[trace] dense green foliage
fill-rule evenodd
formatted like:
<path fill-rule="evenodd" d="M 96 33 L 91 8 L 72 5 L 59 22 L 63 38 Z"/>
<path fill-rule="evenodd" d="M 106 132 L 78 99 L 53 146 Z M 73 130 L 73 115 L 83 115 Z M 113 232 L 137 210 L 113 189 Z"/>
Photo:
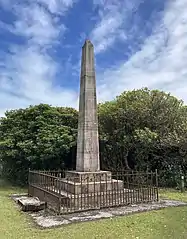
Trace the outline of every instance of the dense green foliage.
<path fill-rule="evenodd" d="M 154 170 L 157 168 L 162 176 L 163 184 L 170 186 L 176 185 L 177 179 L 180 175 L 180 171 L 186 172 L 187 166 L 186 154 L 187 146 L 187 108 L 181 101 L 170 95 L 157 90 L 149 90 L 143 89 L 125 92 L 112 101 L 99 104 L 98 110 L 99 118 L 100 145 L 101 157 L 101 165 L 103 169 Z M 78 116 L 77 111 L 71 108 L 52 107 L 48 105 L 41 104 L 37 106 L 32 106 L 26 109 L 22 109 L 6 112 L 6 116 L 1 119 L 0 130 L 0 158 L 2 161 L 4 175 L 10 179 L 17 182 L 25 182 L 26 176 L 29 168 L 36 169 L 53 169 L 73 167 L 75 162 L 77 122 Z"/>
<path fill-rule="evenodd" d="M 113 101 L 102 104 L 99 107 L 100 134 L 104 142 L 102 150 L 102 161 L 105 168 L 112 168 L 122 169 L 120 168 L 143 170 L 153 170 L 158 169 L 162 175 L 162 178 L 166 185 L 171 186 L 176 183 L 171 180 L 176 181 L 176 177 L 180 176 L 180 170 L 185 171 L 187 166 L 186 161 L 186 150 L 185 146 L 187 142 L 186 136 L 187 122 L 187 109 L 182 102 L 170 95 L 156 90 L 151 91 L 145 88 L 145 89 L 136 90 L 123 93 Z"/>
<path fill-rule="evenodd" d="M 0 158 L 2 159 L 3 167 L 3 172 L 6 177 L 12 181 L 19 183 L 25 183 L 29 168 L 34 169 L 52 169 L 63 168 L 67 165 L 66 161 L 70 156 L 71 147 L 75 146 L 75 142 L 77 129 L 77 111 L 71 108 L 66 108 L 52 107 L 48 105 L 41 104 L 37 106 L 32 106 L 26 109 L 14 110 L 6 113 L 6 117 L 1 119 L 0 132 Z"/>

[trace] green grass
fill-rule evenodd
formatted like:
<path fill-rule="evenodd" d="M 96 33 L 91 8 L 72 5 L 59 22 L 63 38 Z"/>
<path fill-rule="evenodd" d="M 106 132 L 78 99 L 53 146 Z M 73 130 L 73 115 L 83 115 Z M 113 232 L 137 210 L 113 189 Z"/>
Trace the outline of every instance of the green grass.
<path fill-rule="evenodd" d="M 186 191 L 185 193 L 180 193 L 182 192 L 172 189 L 162 189 L 158 190 L 160 191 L 160 197 L 164 199 L 164 198 L 168 199 L 172 199 L 176 200 L 183 201 L 187 202 L 187 195 Z"/>
<path fill-rule="evenodd" d="M 147 212 L 124 217 L 121 217 L 91 222 L 81 223 L 74 224 L 51 229 L 40 229 L 35 226 L 27 215 L 17 209 L 16 205 L 8 196 L 13 193 L 17 193 L 25 191 L 18 188 L 15 188 L 1 182 L 0 183 L 0 239 L 29 239 L 33 238 L 40 239 L 54 239 L 58 238 L 69 239 L 92 239 L 96 238 L 109 239 L 129 239 L 133 238 L 140 239 L 178 239 L 187 238 L 187 207 L 169 208 L 156 211 Z M 187 194 L 169 190 L 161 190 L 160 195 L 165 198 L 187 201 Z"/>

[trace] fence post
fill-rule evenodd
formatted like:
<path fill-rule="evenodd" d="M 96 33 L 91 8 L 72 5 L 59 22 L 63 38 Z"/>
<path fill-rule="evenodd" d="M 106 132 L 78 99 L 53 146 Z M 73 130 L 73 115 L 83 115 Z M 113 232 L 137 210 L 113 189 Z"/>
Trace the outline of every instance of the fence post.
<path fill-rule="evenodd" d="M 181 193 L 185 192 L 184 181 L 184 177 L 185 176 L 181 175 Z"/>
<path fill-rule="evenodd" d="M 30 169 L 29 167 L 28 174 L 28 186 L 30 183 Z"/>
<path fill-rule="evenodd" d="M 28 174 L 28 197 L 30 194 L 30 169 L 29 167 Z"/>
<path fill-rule="evenodd" d="M 156 168 L 155 172 L 156 180 L 156 197 L 157 201 L 159 201 L 159 197 L 158 190 L 159 190 L 158 183 L 158 171 Z"/>
<path fill-rule="evenodd" d="M 61 193 L 61 187 L 60 178 L 56 179 L 58 180 L 59 194 L 59 214 L 61 214 L 61 203 L 62 199 L 61 201 L 62 194 L 61 196 L 62 191 Z"/>

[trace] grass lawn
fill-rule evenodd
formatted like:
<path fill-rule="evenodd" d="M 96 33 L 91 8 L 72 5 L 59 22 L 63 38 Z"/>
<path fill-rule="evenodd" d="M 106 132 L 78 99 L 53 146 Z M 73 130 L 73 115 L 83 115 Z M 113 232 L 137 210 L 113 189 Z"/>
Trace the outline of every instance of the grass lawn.
<path fill-rule="evenodd" d="M 187 238 L 187 207 L 169 208 L 156 211 L 147 212 L 129 216 L 103 220 L 91 222 L 73 224 L 51 229 L 40 229 L 36 227 L 25 213 L 18 211 L 15 204 L 8 196 L 13 193 L 23 192 L 23 190 L 9 186 L 0 181 L 0 239 L 29 239 L 33 238 L 40 239 L 44 238 L 49 239 L 63 238 L 64 239 L 92 239 L 96 238 L 109 239 L 128 239 L 132 238 L 141 239 L 178 239 Z M 187 201 L 187 193 L 182 194 L 175 191 L 161 190 L 161 196 L 167 198 Z"/>

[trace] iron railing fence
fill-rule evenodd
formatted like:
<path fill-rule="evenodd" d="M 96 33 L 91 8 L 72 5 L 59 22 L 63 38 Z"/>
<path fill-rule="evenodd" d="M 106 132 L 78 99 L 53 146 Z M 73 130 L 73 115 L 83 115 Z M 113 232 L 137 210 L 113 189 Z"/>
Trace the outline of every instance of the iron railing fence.
<path fill-rule="evenodd" d="M 158 177 L 157 172 L 127 172 L 123 171 L 119 172 L 104 172 L 97 174 L 93 173 L 89 174 L 81 174 L 73 177 L 64 171 L 33 171 L 29 170 L 29 187 L 28 192 L 30 196 L 35 196 L 44 201 L 47 202 L 48 207 L 59 213 L 63 214 L 81 211 L 97 209 L 108 207 L 122 206 L 127 205 L 147 202 L 158 201 Z"/>

